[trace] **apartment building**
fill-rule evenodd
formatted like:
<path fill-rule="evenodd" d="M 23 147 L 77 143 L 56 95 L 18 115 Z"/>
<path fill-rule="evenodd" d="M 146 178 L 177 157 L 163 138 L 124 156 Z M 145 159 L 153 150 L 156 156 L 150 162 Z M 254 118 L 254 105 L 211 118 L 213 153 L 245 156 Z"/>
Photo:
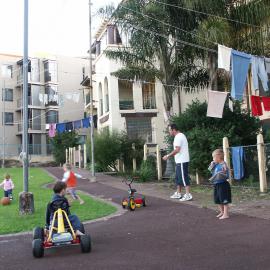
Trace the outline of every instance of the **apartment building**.
<path fill-rule="evenodd" d="M 28 106 L 29 128 L 28 127 L 29 152 L 32 161 L 47 161 L 52 160 L 51 151 L 48 135 L 48 124 L 53 123 L 74 121 L 84 118 L 84 98 L 80 83 L 85 77 L 85 71 L 89 65 L 87 59 L 67 57 L 63 56 L 44 56 L 40 57 L 30 57 L 28 68 Z M 0 147 L 0 157 L 10 159 L 17 158 L 21 150 L 22 140 L 22 120 L 23 116 L 22 107 L 22 87 L 23 77 L 22 56 L 14 55 L 0 54 L 0 68 L 1 66 L 0 79 L 1 96 L 0 105 L 1 114 L 0 131 L 1 136 Z M 82 142 L 89 133 L 89 129 L 81 129 L 79 132 Z"/>
<path fill-rule="evenodd" d="M 126 46 L 128 42 L 128 37 L 121 35 L 115 25 L 108 22 L 104 21 L 97 32 L 92 47 L 92 53 L 94 58 L 93 65 L 94 72 L 93 79 L 94 98 L 97 109 L 98 121 L 98 130 L 108 129 L 109 130 L 117 129 L 126 131 L 129 137 L 134 138 L 140 137 L 148 143 L 158 144 L 162 147 L 165 146 L 164 141 L 164 134 L 167 124 L 166 120 L 164 116 L 165 111 L 163 101 L 164 90 L 163 86 L 159 81 L 147 82 L 136 82 L 118 79 L 110 74 L 121 68 L 121 63 L 108 59 L 104 53 L 105 49 L 116 49 L 122 46 Z M 173 110 L 176 115 L 179 111 L 184 111 L 187 105 L 196 99 L 201 100 L 206 100 L 206 90 L 188 94 L 183 91 L 176 93 L 173 103 Z"/>

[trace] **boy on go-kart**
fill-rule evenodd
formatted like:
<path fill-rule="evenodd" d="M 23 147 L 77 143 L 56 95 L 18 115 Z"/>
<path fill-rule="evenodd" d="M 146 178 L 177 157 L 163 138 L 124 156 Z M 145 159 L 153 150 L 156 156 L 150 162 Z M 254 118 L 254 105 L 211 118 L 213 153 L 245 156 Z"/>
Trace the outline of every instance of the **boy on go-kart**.
<path fill-rule="evenodd" d="M 57 182 L 54 186 L 53 188 L 54 194 L 52 198 L 52 201 L 48 204 L 46 214 L 46 225 L 45 227 L 46 231 L 48 230 L 51 222 L 53 218 L 54 213 L 60 208 L 66 212 L 74 230 L 77 236 L 78 235 L 83 235 L 83 232 L 80 231 L 81 225 L 81 223 L 79 219 L 76 215 L 72 215 L 70 212 L 69 207 L 70 207 L 68 201 L 65 197 L 67 185 L 63 182 Z"/>

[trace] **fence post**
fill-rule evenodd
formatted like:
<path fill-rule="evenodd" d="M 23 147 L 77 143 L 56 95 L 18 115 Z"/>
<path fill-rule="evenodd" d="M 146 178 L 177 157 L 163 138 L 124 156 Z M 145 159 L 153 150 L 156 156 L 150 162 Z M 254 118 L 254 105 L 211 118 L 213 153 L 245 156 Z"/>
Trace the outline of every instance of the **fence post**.
<path fill-rule="evenodd" d="M 86 144 L 84 144 L 83 152 L 84 158 L 83 157 L 84 163 L 84 167 L 86 170 L 87 164 L 87 151 Z"/>
<path fill-rule="evenodd" d="M 158 181 L 162 180 L 162 167 L 161 158 L 160 147 L 158 144 L 156 147 L 157 166 L 157 171 L 158 177 Z"/>
<path fill-rule="evenodd" d="M 76 164 L 76 149 L 77 148 L 73 147 L 73 165 L 75 168 Z"/>
<path fill-rule="evenodd" d="M 72 150 L 69 146 L 69 164 L 72 164 Z"/>
<path fill-rule="evenodd" d="M 229 182 L 232 183 L 231 169 L 230 160 L 229 144 L 228 138 L 226 137 L 224 137 L 223 140 L 223 145 L 224 159 L 228 167 L 230 173 L 229 174 Z"/>
<path fill-rule="evenodd" d="M 136 158 L 133 158 L 133 172 L 136 172 L 137 168 Z M 136 148 L 135 147 L 135 143 L 132 143 L 132 148 L 135 153 Z"/>
<path fill-rule="evenodd" d="M 81 145 L 79 145 L 78 150 L 78 155 L 79 161 L 78 159 L 79 164 L 79 168 L 81 168 Z"/>
<path fill-rule="evenodd" d="M 201 182 L 200 179 L 201 181 L 199 174 L 197 170 L 196 171 L 196 184 L 199 185 L 201 184 Z"/>
<path fill-rule="evenodd" d="M 147 144 L 144 144 L 144 161 L 148 160 L 147 159 Z"/>
<path fill-rule="evenodd" d="M 266 175 L 265 158 L 265 147 L 264 143 L 263 136 L 262 134 L 258 134 L 257 137 L 257 148 L 258 156 L 259 172 L 260 188 L 260 192 L 267 192 L 267 186 Z"/>
<path fill-rule="evenodd" d="M 68 149 L 65 150 L 66 158 L 65 163 L 69 163 L 69 162 L 68 159 L 69 161 L 68 153 Z"/>

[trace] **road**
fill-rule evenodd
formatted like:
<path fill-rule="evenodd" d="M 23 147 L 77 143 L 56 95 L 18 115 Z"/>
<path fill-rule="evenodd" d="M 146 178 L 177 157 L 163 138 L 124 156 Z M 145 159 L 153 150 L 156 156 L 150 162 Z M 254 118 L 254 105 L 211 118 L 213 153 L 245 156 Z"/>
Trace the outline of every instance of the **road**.
<path fill-rule="evenodd" d="M 209 209 L 199 208 L 185 204 L 153 197 L 147 197 L 148 206 L 111 219 L 86 225 L 86 231 L 91 234 L 94 249 L 88 254 L 80 254 L 80 248 L 76 246 L 49 250 L 45 251 L 45 257 L 41 259 L 32 258 L 31 236 L 27 235 L 7 237 L 0 237 L 0 269 L 25 270 L 84 269 L 103 270 L 125 270 L 129 269 L 152 270 L 237 270 L 251 269 L 266 270 L 270 269 L 270 258 L 269 254 L 270 240 L 270 222 L 266 220 L 239 215 L 232 215 L 230 219 L 221 221 L 215 217 L 215 212 Z M 94 195 L 112 199 L 113 202 L 119 203 L 126 192 L 100 183 L 90 183 L 86 180 L 79 180 L 79 189 Z M 62 176 L 62 170 L 57 168 L 49 168 L 50 173 L 58 177 Z"/>

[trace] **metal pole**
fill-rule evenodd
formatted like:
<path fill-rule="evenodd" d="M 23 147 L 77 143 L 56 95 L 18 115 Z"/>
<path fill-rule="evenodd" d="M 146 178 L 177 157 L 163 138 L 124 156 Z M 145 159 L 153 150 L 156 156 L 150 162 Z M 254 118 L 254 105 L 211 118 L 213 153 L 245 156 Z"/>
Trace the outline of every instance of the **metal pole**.
<path fill-rule="evenodd" d="M 92 55 L 91 51 L 92 41 L 92 34 L 91 30 L 92 24 L 91 16 L 92 18 L 91 11 L 91 0 L 89 0 L 89 79 L 90 95 L 90 99 L 91 107 L 90 109 L 91 125 L 90 129 L 91 131 L 91 171 L 92 177 L 95 177 L 95 168 L 94 149 L 94 132 L 93 113 L 93 95 L 92 76 Z"/>
<path fill-rule="evenodd" d="M 28 192 L 28 0 L 24 0 L 24 45 L 23 66 L 23 134 L 22 138 L 23 142 L 23 166 L 24 192 Z"/>
<path fill-rule="evenodd" d="M 6 94 L 5 83 L 5 79 L 3 82 L 3 90 L 2 94 L 3 100 L 3 155 L 2 164 L 2 168 L 5 168 L 5 123 L 6 125 L 5 120 L 5 102 Z"/>

